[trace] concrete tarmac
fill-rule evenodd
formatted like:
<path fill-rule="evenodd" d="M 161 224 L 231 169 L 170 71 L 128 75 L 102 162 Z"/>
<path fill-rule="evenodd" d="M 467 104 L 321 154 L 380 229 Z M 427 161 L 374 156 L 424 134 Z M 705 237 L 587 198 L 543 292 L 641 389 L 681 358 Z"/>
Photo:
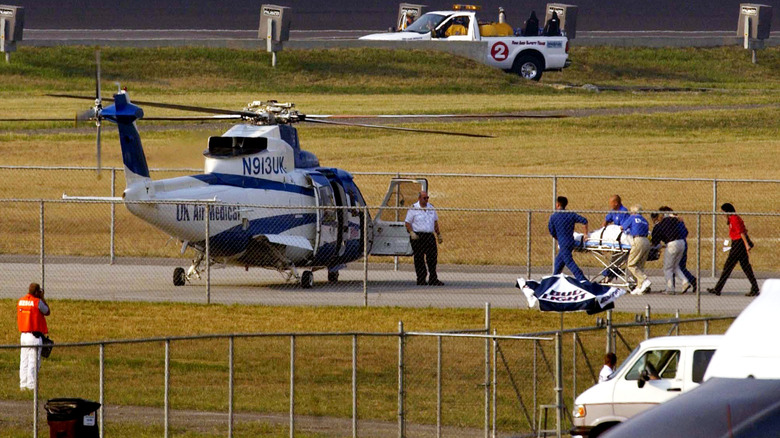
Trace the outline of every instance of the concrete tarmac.
<path fill-rule="evenodd" d="M 521 292 L 514 286 L 517 278 L 526 276 L 526 267 L 476 266 L 443 265 L 438 273 L 445 286 L 417 286 L 411 265 L 401 264 L 396 272 L 391 264 L 370 264 L 365 292 L 361 263 L 352 264 L 340 272 L 340 280 L 336 283 L 327 283 L 325 271 L 315 272 L 315 283 L 313 289 L 302 289 L 296 282 L 286 282 L 278 272 L 255 268 L 246 271 L 239 267 L 211 268 L 210 291 L 204 277 L 178 288 L 172 285 L 173 268 L 178 265 L 186 267 L 185 260 L 153 259 L 119 259 L 111 266 L 106 259 L 68 257 L 47 259 L 44 272 L 47 297 L 52 300 L 65 299 L 164 302 L 247 304 L 277 306 L 388 306 L 454 308 L 481 308 L 488 302 L 495 308 L 527 309 L 527 303 Z M 688 294 L 671 296 L 655 292 L 641 296 L 626 295 L 617 300 L 616 311 L 643 313 L 649 304 L 653 314 L 680 312 L 684 314 L 696 314 L 699 307 L 702 314 L 736 315 L 753 300 L 743 294 L 750 289 L 745 278 L 730 278 L 722 296 Z M 0 298 L 18 298 L 31 282 L 41 279 L 41 267 L 36 258 L 3 256 L 0 260 L 0 270 L 3 274 Z M 654 290 L 663 290 L 664 281 L 659 272 L 649 271 Z M 701 282 L 703 288 L 712 287 L 717 279 L 704 277 Z M 597 275 L 597 268 L 584 268 L 586 275 Z M 543 273 L 534 271 L 532 278 L 539 279 Z"/>

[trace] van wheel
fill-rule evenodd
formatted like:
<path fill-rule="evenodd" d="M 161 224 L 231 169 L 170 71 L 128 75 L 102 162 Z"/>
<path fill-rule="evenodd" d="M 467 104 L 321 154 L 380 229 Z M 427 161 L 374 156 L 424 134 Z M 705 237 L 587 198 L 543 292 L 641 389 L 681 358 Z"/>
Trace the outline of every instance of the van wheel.
<path fill-rule="evenodd" d="M 588 435 L 589 438 L 595 438 L 602 435 L 603 434 L 608 430 L 620 423 L 604 423 L 592 429 Z"/>
<path fill-rule="evenodd" d="M 517 74 L 522 78 L 537 81 L 541 79 L 543 72 L 542 62 L 537 57 L 530 55 L 524 55 L 517 57 L 513 64 L 512 71 Z"/>

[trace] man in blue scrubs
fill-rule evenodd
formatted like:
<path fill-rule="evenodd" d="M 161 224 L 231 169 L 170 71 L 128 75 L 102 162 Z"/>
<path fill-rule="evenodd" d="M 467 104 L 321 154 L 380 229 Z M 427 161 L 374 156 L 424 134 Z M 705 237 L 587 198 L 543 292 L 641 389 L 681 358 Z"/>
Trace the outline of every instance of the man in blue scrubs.
<path fill-rule="evenodd" d="M 575 246 L 573 234 L 576 223 L 584 224 L 584 233 L 587 237 L 588 231 L 588 220 L 582 216 L 572 212 L 565 211 L 568 201 L 566 197 L 560 196 L 556 199 L 556 210 L 559 210 L 550 216 L 548 225 L 548 229 L 552 237 L 558 242 L 559 250 L 554 262 L 553 276 L 562 273 L 564 265 L 569 269 L 577 280 L 582 281 L 588 281 L 574 260 L 572 255 L 572 251 Z"/>
<path fill-rule="evenodd" d="M 609 204 L 611 211 L 605 217 L 602 228 L 610 224 L 621 226 L 623 222 L 629 217 L 628 209 L 622 204 L 622 200 L 620 196 L 616 194 L 609 197 Z M 627 257 L 627 253 L 617 253 L 612 256 L 610 264 L 613 268 L 609 269 L 604 269 L 601 274 L 604 277 L 602 283 L 610 283 L 619 276 L 624 275 L 623 270 L 618 267 L 623 264 L 623 260 Z"/>

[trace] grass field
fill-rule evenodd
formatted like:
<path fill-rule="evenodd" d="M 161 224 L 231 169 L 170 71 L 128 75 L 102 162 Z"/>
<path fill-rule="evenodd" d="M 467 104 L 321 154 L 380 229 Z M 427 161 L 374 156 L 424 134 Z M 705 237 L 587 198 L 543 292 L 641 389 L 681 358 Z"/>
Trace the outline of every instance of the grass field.
<path fill-rule="evenodd" d="M 52 337 L 59 343 L 194 334 L 369 331 L 395 333 L 401 320 L 406 331 L 431 331 L 484 328 L 484 313 L 479 309 L 315 308 L 95 302 L 75 301 L 54 301 L 49 322 Z M 350 418 L 351 337 L 333 338 L 296 338 L 296 410 L 297 414 Z M 236 385 L 236 411 L 286 413 L 289 402 L 289 337 L 235 340 Z M 171 345 L 171 408 L 227 411 L 227 339 L 192 341 L 173 341 Z M 106 402 L 112 405 L 163 406 L 163 345 L 159 342 L 139 345 L 110 345 L 106 347 Z M 443 340 L 444 425 L 480 428 L 482 419 L 484 364 L 484 340 Z M 397 338 L 360 337 L 358 351 L 359 418 L 393 422 L 396 414 Z M 70 395 L 98 399 L 98 347 L 61 348 L 55 349 L 50 359 L 44 362 L 41 375 L 42 399 Z M 533 399 L 533 344 L 529 341 L 502 341 L 500 345 L 509 367 L 498 364 L 499 430 L 530 430 L 509 380 L 510 372 L 526 405 Z M 406 343 L 405 363 L 408 422 L 415 424 L 435 424 L 436 341 L 432 338 L 408 338 Z M 558 327 L 559 315 L 506 309 L 492 311 L 491 324 L 498 334 L 528 333 Z M 17 390 L 18 351 L 0 349 L 0 400 L 27 400 L 30 396 Z M 592 365 L 597 367 L 605 343 L 603 331 L 581 335 Z M 542 404 L 552 397 L 552 381 L 541 355 L 539 359 L 539 399 Z M 570 406 L 572 382 L 571 335 L 564 338 L 565 395 Z M 12 344 L 19 342 L 11 318 L 0 320 L 0 344 Z M 580 327 L 594 324 L 595 316 L 576 314 L 565 316 L 565 327 Z M 591 378 L 583 357 L 578 357 L 578 392 L 591 385 Z M 620 331 L 632 346 L 643 338 L 643 328 Z M 541 348 L 549 361 L 554 359 L 552 341 L 541 341 Z M 702 324 L 682 325 L 681 334 L 702 333 Z M 723 333 L 729 322 L 711 323 L 710 333 Z M 633 315 L 615 315 L 616 322 L 631 322 Z M 621 343 L 616 351 L 622 360 L 629 352 Z M 655 327 L 652 332 L 655 336 L 666 334 L 668 327 Z M 0 308 L 13 309 L 13 300 L 1 300 Z"/>
<path fill-rule="evenodd" d="M 290 51 L 277 71 L 268 67 L 265 53 L 210 49 L 103 49 L 104 90 L 110 90 L 112 81 L 121 80 L 134 98 L 237 109 L 252 100 L 270 98 L 297 102 L 303 112 L 366 114 L 378 113 L 499 112 L 530 110 L 576 110 L 583 116 L 550 120 L 485 120 L 450 123 L 412 123 L 404 126 L 491 133 L 495 139 L 472 139 L 349 128 L 298 125 L 303 147 L 317 154 L 322 164 L 362 172 L 600 175 L 780 179 L 776 158 L 780 145 L 780 107 L 777 102 L 780 80 L 780 49 L 763 50 L 760 65 L 749 64 L 746 52 L 738 48 L 696 49 L 622 49 L 574 47 L 572 68 L 545 76 L 542 84 L 531 83 L 473 62 L 442 54 L 372 50 Z M 68 117 L 86 108 L 90 102 L 44 97 L 47 92 L 93 93 L 93 54 L 90 48 L 22 48 L 11 64 L 0 67 L 1 117 Z M 94 127 L 71 128 L 69 123 L 32 123 L 17 125 L 0 122 L 0 151 L 5 165 L 94 165 Z M 523 259 L 524 215 L 505 215 L 484 225 L 484 215 L 444 214 L 449 249 L 441 255 L 445 263 L 520 263 Z M 710 211 L 712 188 L 706 183 L 667 183 L 561 180 L 558 192 L 571 198 L 571 209 L 604 210 L 609 193 L 620 192 L 628 205 L 639 202 L 649 209 L 666 204 L 678 210 Z M 550 181 L 431 178 L 431 190 L 438 208 L 550 208 Z M 229 125 L 211 124 L 189 125 L 186 130 L 167 123 L 139 123 L 150 167 L 201 167 L 207 138 L 222 133 Z M 105 255 L 107 232 L 107 207 L 61 207 L 49 208 L 50 254 Z M 108 178 L 98 182 L 90 172 L 49 173 L 26 171 L 0 172 L 0 197 L 55 199 L 63 194 L 108 196 Z M 167 237 L 119 209 L 119 255 L 177 256 L 175 247 L 163 245 Z M 776 212 L 776 187 L 772 184 L 721 184 L 718 200 L 733 202 L 740 211 Z M 34 254 L 37 250 L 36 205 L 30 205 L 0 219 L 5 229 L 15 229 L 19 240 L 2 251 Z M 661 92 L 610 91 L 597 93 L 581 89 L 546 86 L 560 83 L 707 88 L 711 91 Z M 378 205 L 387 187 L 387 177 L 360 176 L 356 179 L 370 204 Z M 116 130 L 104 129 L 103 164 L 122 167 Z M 474 232 L 519 241 L 499 252 L 490 245 L 474 248 Z M 777 220 L 759 219 L 747 221 L 753 236 L 776 238 Z M 768 245 L 760 245 L 755 258 L 758 269 L 778 269 Z M 547 261 L 546 245 L 536 245 L 534 260 Z M 545 240 L 544 218 L 538 218 L 533 233 Z M 173 111 L 147 108 L 147 115 L 173 115 Z M 711 220 L 705 217 L 702 232 L 711 236 Z M 116 186 L 120 192 L 125 184 L 120 173 Z M 80 228 L 80 239 L 71 237 Z"/>
<path fill-rule="evenodd" d="M 286 51 L 279 68 L 272 70 L 266 53 L 218 49 L 103 49 L 103 90 L 112 90 L 114 80 L 128 86 L 133 98 L 237 109 L 252 100 L 273 99 L 294 101 L 306 113 L 472 113 L 542 110 L 577 110 L 580 117 L 551 120 L 484 120 L 442 124 L 412 123 L 403 126 L 488 132 L 496 139 L 468 139 L 333 127 L 299 126 L 303 147 L 316 153 L 322 164 L 357 171 L 526 174 L 557 174 L 778 179 L 780 48 L 762 50 L 759 65 L 749 64 L 749 53 L 738 48 L 698 49 L 575 48 L 570 70 L 546 74 L 541 84 L 531 83 L 471 61 L 437 53 L 372 50 Z M 400 319 L 410 331 L 482 327 L 481 310 L 429 309 L 286 308 L 66 301 L 53 303 L 52 334 L 57 342 L 213 333 L 303 331 L 396 331 Z M 10 65 L 0 64 L 0 117 L 68 117 L 88 107 L 89 101 L 56 100 L 43 95 L 50 92 L 93 93 L 93 48 L 19 48 Z M 299 414 L 349 417 L 350 339 L 298 340 Z M 39 122 L 16 125 L 0 122 L 2 165 L 94 165 L 94 128 Z M 172 346 L 172 407 L 226 411 L 227 346 L 225 341 L 181 342 Z M 289 339 L 237 340 L 237 410 L 286 413 Z M 477 214 L 444 216 L 446 242 L 442 262 L 522 264 L 523 247 L 495 248 L 494 241 L 522 238 L 525 216 L 496 215 L 489 224 Z M 107 347 L 107 402 L 114 404 L 162 406 L 163 346 L 158 344 Z M 707 210 L 712 205 L 707 184 L 609 182 L 568 180 L 559 187 L 577 209 L 604 209 L 608 195 L 619 191 L 629 203 L 668 204 L 679 210 Z M 480 427 L 482 418 L 483 341 L 445 341 L 445 424 Z M 432 178 L 431 188 L 437 207 L 550 208 L 550 187 L 545 184 L 518 184 L 517 180 Z M 70 206 L 47 206 L 47 254 L 105 254 L 109 211 L 106 205 L 77 208 Z M 395 418 L 396 338 L 360 340 L 360 417 L 391 421 Z M 207 136 L 220 134 L 227 126 L 210 124 L 175 127 L 168 123 L 139 123 L 150 167 L 200 167 Z M 108 181 L 85 172 L 0 171 L 0 198 L 59 198 L 63 192 L 74 195 L 108 195 Z M 43 365 L 43 398 L 70 394 L 97 399 L 97 348 L 60 349 Z M 411 339 L 407 345 L 409 422 L 435 423 L 435 344 L 429 340 Z M 510 367 L 499 372 L 499 430 L 528 430 L 512 389 L 505 384 L 510 372 L 519 381 L 524 400 L 531 398 L 530 367 L 533 349 L 526 344 L 502 343 Z M 16 236 L 3 242 L 1 252 L 38 253 L 38 204 L 3 204 L 0 227 Z M 166 238 L 119 208 L 117 245 L 120 255 L 176 256 L 174 245 L 164 246 Z M 768 185 L 725 185 L 719 194 L 742 210 L 776 212 L 777 191 Z M 499 334 L 530 332 L 557 327 L 558 316 L 496 309 L 492 321 Z M 28 399 L 16 389 L 17 351 L 0 350 L 0 400 Z M 376 204 L 386 188 L 386 178 L 361 177 L 357 180 L 370 203 Z M 116 132 L 105 128 L 103 153 L 106 166 L 121 166 Z M 776 220 L 746 220 L 754 237 L 777 237 Z M 770 245 L 759 245 L 755 256 L 761 269 L 779 269 Z M 605 347 L 602 333 L 582 337 L 594 363 Z M 245 436 L 282 436 L 286 432 L 263 424 L 245 426 Z M 18 342 L 12 318 L 0 319 L 0 344 Z M 567 315 L 566 327 L 593 325 L 593 317 Z M 637 92 L 635 86 L 688 88 L 681 92 Z M 586 84 L 630 87 L 622 90 L 595 92 L 581 88 Z M 580 392 L 590 379 L 583 363 L 578 363 Z M 549 240 L 534 248 L 536 258 L 549 257 Z M 159 435 L 159 430 L 130 424 L 129 431 Z M 545 236 L 544 219 L 534 221 L 534 235 Z M 623 333 L 631 343 L 642 339 L 641 329 Z M 571 370 L 571 340 L 566 342 L 565 369 Z M 539 382 L 551 397 L 552 380 L 547 374 Z M 27 437 L 24 426 L 13 426 L 8 433 Z M 175 112 L 147 109 L 146 115 L 170 115 Z M 9 316 L 14 302 L 4 299 L 1 306 Z M 701 326 L 683 327 L 682 333 L 701 333 Z M 213 436 L 207 433 L 181 431 L 184 436 Z M 711 332 L 724 332 L 726 323 L 711 326 Z M 633 321 L 633 315 L 616 315 L 619 321 Z"/>

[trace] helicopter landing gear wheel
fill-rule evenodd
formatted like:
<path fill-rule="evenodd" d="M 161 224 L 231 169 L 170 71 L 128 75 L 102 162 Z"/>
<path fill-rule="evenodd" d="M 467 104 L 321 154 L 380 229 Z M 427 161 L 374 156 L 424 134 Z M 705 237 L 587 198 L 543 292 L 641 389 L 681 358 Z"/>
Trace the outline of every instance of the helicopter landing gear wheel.
<path fill-rule="evenodd" d="M 333 283 L 337 283 L 339 278 L 339 271 L 329 271 L 328 274 L 328 282 Z"/>
<path fill-rule="evenodd" d="M 185 284 L 186 280 L 186 275 L 185 271 L 182 267 L 178 267 L 174 269 L 173 276 L 173 282 L 174 286 L 182 286 Z"/>
<path fill-rule="evenodd" d="M 310 271 L 305 271 L 301 274 L 300 283 L 302 288 L 305 289 L 309 289 L 313 287 L 313 273 Z"/>

